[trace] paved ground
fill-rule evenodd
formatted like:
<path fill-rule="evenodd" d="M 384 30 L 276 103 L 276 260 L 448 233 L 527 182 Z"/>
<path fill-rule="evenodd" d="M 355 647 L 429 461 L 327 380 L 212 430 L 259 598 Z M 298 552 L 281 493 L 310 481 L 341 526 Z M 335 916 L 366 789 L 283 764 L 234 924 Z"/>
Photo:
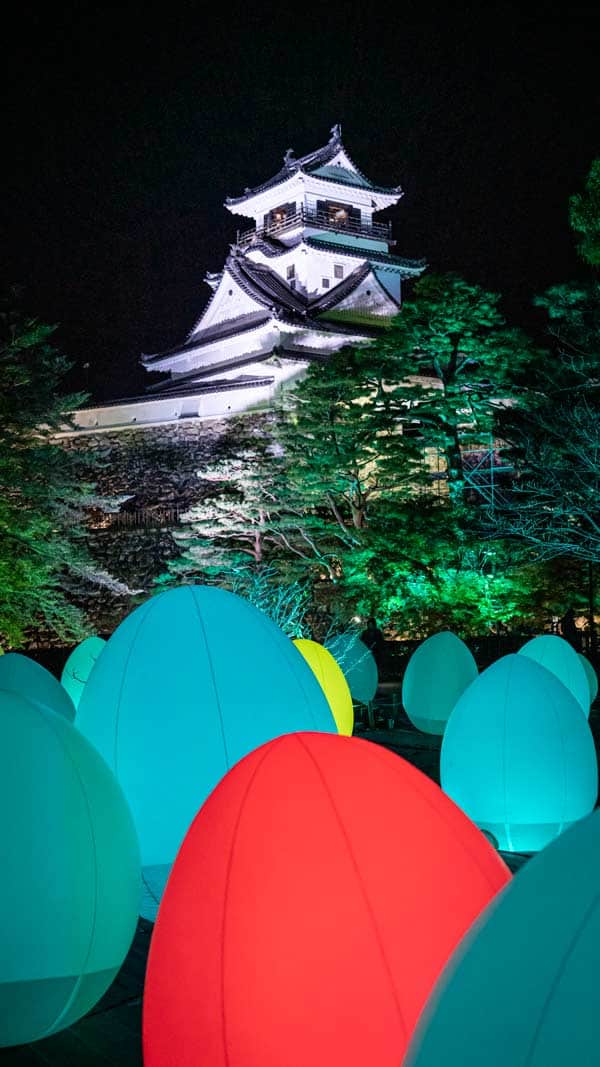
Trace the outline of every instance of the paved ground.
<path fill-rule="evenodd" d="M 145 968 L 153 924 L 141 918 L 130 952 L 113 984 L 92 1012 L 70 1028 L 42 1041 L 12 1049 L 0 1050 L 0 1067 L 102 1067 L 141 1067 L 141 1006 Z M 394 692 L 389 688 L 381 694 L 376 706 L 373 720 L 375 729 L 358 724 L 357 734 L 391 749 L 407 759 L 439 784 L 439 753 L 442 739 L 418 733 L 401 710 L 393 706 Z M 596 701 L 590 719 L 597 750 L 600 755 L 600 701 Z M 513 872 L 529 858 L 522 854 L 502 854 Z M 387 724 L 392 713 L 395 717 L 394 729 L 389 729 Z"/>

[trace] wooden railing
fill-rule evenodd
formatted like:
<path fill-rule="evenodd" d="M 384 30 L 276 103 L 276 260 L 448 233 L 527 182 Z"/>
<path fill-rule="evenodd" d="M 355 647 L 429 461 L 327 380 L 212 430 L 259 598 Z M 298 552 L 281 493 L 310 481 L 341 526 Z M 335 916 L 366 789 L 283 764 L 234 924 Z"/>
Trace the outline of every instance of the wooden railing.
<path fill-rule="evenodd" d="M 284 233 L 299 227 L 309 226 L 337 233 L 344 233 L 386 241 L 389 245 L 391 242 L 391 222 L 366 224 L 350 217 L 343 219 L 332 218 L 326 213 L 314 211 L 302 206 L 298 211 L 288 215 L 281 222 L 274 222 L 262 227 L 257 227 L 237 234 L 237 244 L 242 246 L 250 244 L 254 239 L 271 236 L 276 237 Z"/>
<path fill-rule="evenodd" d="M 140 528 L 150 528 L 174 526 L 178 524 L 180 516 L 190 509 L 183 507 L 165 507 L 161 508 L 139 508 L 134 510 L 109 513 L 105 513 L 98 517 L 94 517 L 90 523 L 91 529 Z"/>

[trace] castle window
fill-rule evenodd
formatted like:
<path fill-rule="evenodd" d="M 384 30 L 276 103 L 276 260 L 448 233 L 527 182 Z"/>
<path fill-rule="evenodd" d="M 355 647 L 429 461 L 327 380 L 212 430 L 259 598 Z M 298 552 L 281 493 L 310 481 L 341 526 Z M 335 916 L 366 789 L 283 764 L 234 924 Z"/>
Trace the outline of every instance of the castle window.
<path fill-rule="evenodd" d="M 291 280 L 291 279 L 295 278 L 295 266 L 296 265 L 292 264 L 287 267 L 287 272 L 286 274 L 287 280 Z"/>
<path fill-rule="evenodd" d="M 296 287 L 296 283 L 295 279 L 291 279 L 289 284 L 291 289 L 295 289 Z"/>
<path fill-rule="evenodd" d="M 271 210 L 265 217 L 265 228 L 270 229 L 277 229 L 285 225 L 289 220 L 293 219 L 296 212 L 296 207 L 295 203 L 287 203 L 279 206 Z"/>
<path fill-rule="evenodd" d="M 334 277 L 337 279 L 342 279 L 344 276 L 344 270 L 343 265 L 339 264 L 334 264 Z"/>
<path fill-rule="evenodd" d="M 330 280 L 327 278 L 322 278 L 322 287 L 326 289 L 330 287 Z"/>
<path fill-rule="evenodd" d="M 361 225 L 361 209 L 348 204 L 342 204 L 329 201 L 322 201 L 318 200 L 316 205 L 317 209 L 317 217 L 329 226 L 336 227 L 349 227 L 354 230 Z"/>

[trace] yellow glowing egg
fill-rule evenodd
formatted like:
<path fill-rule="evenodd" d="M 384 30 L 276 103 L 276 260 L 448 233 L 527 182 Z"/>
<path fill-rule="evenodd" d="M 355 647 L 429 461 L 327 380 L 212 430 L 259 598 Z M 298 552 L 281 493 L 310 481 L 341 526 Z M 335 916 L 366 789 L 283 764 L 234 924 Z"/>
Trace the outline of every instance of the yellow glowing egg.
<path fill-rule="evenodd" d="M 354 712 L 352 699 L 349 687 L 343 672 L 331 653 L 322 645 L 317 642 L 307 639 L 296 639 L 293 643 L 311 668 L 322 689 L 331 709 L 339 734 L 351 736 L 353 731 L 354 721 Z"/>

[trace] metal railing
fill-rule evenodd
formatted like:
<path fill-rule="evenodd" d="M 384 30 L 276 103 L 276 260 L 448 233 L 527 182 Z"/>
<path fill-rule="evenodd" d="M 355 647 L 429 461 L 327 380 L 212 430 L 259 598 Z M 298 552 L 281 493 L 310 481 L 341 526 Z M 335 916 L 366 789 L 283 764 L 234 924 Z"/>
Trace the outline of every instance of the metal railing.
<path fill-rule="evenodd" d="M 272 236 L 276 237 L 282 234 L 299 227 L 309 226 L 338 233 L 348 233 L 353 235 L 372 238 L 392 243 L 391 232 L 391 222 L 376 222 L 367 224 L 349 216 L 345 219 L 333 218 L 327 213 L 315 211 L 301 206 L 299 210 L 286 216 L 283 220 L 237 233 L 236 243 L 242 246 L 247 245 L 257 238 Z"/>

